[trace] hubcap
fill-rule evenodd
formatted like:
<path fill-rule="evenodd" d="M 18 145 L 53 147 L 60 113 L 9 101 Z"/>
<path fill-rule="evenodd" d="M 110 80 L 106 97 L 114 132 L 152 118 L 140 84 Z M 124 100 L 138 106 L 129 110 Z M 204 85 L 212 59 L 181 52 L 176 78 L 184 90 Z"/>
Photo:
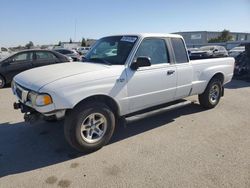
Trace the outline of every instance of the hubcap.
<path fill-rule="evenodd" d="M 99 113 L 92 113 L 83 120 L 81 127 L 81 135 L 84 141 L 85 141 L 88 143 L 95 143 L 99 141 L 104 135 L 107 129 L 107 121 L 104 115 L 103 115 Z"/>
<path fill-rule="evenodd" d="M 3 81 L 0 77 L 0 86 L 2 86 L 4 82 Z"/>
<path fill-rule="evenodd" d="M 212 104 L 216 103 L 218 99 L 220 94 L 220 90 L 218 85 L 213 85 L 211 89 L 210 88 L 209 99 Z"/>

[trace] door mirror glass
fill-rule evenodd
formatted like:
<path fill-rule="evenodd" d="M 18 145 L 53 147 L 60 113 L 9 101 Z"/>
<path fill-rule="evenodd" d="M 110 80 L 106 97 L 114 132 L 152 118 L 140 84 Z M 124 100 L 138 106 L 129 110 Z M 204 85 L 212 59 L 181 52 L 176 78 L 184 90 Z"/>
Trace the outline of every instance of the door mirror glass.
<path fill-rule="evenodd" d="M 135 61 L 131 64 L 131 68 L 132 70 L 136 70 L 140 67 L 144 67 L 151 66 L 151 59 L 148 57 L 139 57 L 135 60 L 137 61 Z"/>

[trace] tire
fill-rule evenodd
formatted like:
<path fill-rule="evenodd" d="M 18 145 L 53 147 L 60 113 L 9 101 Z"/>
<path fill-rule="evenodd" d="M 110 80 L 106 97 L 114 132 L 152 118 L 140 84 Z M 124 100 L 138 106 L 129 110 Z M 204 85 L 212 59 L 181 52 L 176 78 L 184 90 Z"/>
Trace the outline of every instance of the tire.
<path fill-rule="evenodd" d="M 211 109 L 209 108 L 213 108 L 219 103 L 222 93 L 222 85 L 221 80 L 214 78 L 209 82 L 209 83 L 207 87 L 203 93 L 198 96 L 200 105 L 206 108 Z"/>
<path fill-rule="evenodd" d="M 65 118 L 64 131 L 65 137 L 69 144 L 74 148 L 81 152 L 85 152 L 87 153 L 95 151 L 101 148 L 108 143 L 112 136 L 114 132 L 115 126 L 115 117 L 113 112 L 105 104 L 94 102 L 86 104 L 87 103 L 83 104 L 75 108 L 67 113 Z"/>
<path fill-rule="evenodd" d="M 0 75 L 0 88 L 3 88 L 4 87 L 6 83 L 4 77 Z"/>

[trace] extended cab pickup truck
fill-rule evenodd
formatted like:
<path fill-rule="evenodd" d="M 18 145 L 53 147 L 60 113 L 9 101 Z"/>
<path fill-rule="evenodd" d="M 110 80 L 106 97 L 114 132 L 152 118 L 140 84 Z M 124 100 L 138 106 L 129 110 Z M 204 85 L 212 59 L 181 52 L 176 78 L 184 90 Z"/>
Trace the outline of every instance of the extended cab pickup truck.
<path fill-rule="evenodd" d="M 135 35 L 122 35 L 105 37 L 97 41 L 81 62 L 52 65 L 39 68 L 32 69 L 19 74 L 15 77 L 12 85 L 12 89 L 18 100 L 14 105 L 15 110 L 20 108 L 25 115 L 26 120 L 34 119 L 34 117 L 42 116 L 49 120 L 53 118 L 60 119 L 64 118 L 64 128 L 65 136 L 70 145 L 80 151 L 93 151 L 98 149 L 105 145 L 110 139 L 113 134 L 118 119 L 125 117 L 140 111 L 189 96 L 194 95 L 198 95 L 200 104 L 206 108 L 212 108 L 216 106 L 224 92 L 223 85 L 231 81 L 233 75 L 234 63 L 234 58 L 224 58 L 190 61 L 189 60 L 185 44 L 183 39 L 180 35 L 164 34 L 137 34 Z M 109 53 L 112 49 L 115 53 Z"/>

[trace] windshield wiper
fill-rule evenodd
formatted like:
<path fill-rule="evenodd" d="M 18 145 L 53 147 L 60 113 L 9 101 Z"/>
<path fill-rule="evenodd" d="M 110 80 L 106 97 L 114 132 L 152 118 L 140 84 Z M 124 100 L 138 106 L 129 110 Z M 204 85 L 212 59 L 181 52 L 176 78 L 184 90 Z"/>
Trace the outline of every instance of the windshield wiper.
<path fill-rule="evenodd" d="M 89 58 L 91 59 L 86 59 L 87 61 L 99 63 L 103 63 L 108 65 L 112 65 L 113 64 L 108 61 L 104 59 L 98 58 Z"/>

